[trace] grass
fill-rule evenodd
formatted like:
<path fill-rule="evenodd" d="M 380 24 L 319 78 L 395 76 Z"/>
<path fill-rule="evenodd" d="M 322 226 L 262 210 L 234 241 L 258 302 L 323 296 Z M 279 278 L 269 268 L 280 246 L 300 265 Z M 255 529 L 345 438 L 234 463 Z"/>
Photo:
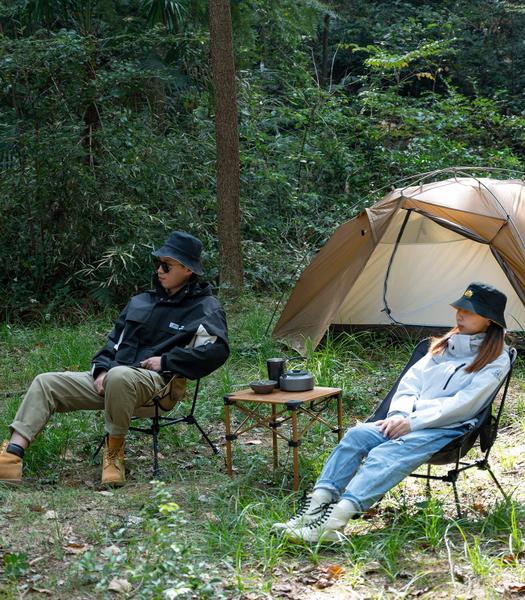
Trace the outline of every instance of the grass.
<path fill-rule="evenodd" d="M 99 469 L 89 458 L 104 428 L 101 414 L 86 412 L 55 416 L 27 454 L 24 484 L 16 489 L 0 486 L 0 598 L 42 597 L 40 590 L 50 590 L 53 598 L 106 598 L 113 580 L 126 580 L 132 589 L 122 597 L 152 598 L 177 597 L 313 598 L 324 585 L 334 595 L 376 598 L 421 597 L 494 597 L 512 592 L 509 582 L 524 583 L 525 496 L 517 482 L 523 476 L 523 456 L 511 450 L 523 442 L 523 410 L 524 368 L 519 362 L 512 384 L 504 430 L 498 439 L 493 465 L 505 488 L 514 490 L 512 499 L 504 503 L 485 472 L 471 473 L 458 484 L 466 517 L 457 521 L 453 497 L 447 485 L 435 485 L 430 501 L 421 482 L 409 479 L 393 490 L 363 519 L 350 522 L 347 542 L 337 547 L 293 544 L 270 533 L 272 523 L 289 517 L 299 496 L 291 491 L 291 450 L 281 445 L 281 466 L 273 472 L 268 433 L 253 431 L 247 437 L 258 444 L 234 443 L 235 479 L 226 476 L 222 458 L 212 456 L 191 426 L 161 431 L 163 486 L 151 484 L 150 440 L 142 436 L 129 437 L 127 452 L 129 485 L 109 493 L 99 487 Z M 29 328 L 4 324 L 0 329 L 0 433 L 4 438 L 24 390 L 38 371 L 86 368 L 111 325 L 111 315 L 100 315 L 77 325 L 54 327 L 47 323 Z M 307 367 L 320 383 L 344 388 L 345 425 L 366 417 L 387 391 L 410 354 L 411 342 L 399 342 L 382 335 L 363 332 L 331 340 L 292 365 Z M 255 300 L 228 309 L 232 355 L 227 364 L 204 381 L 197 415 L 215 440 L 223 440 L 222 395 L 264 375 L 266 357 L 294 355 L 264 334 L 271 307 Z M 317 425 L 305 436 L 301 451 L 301 489 L 310 487 L 335 442 L 334 434 Z"/>

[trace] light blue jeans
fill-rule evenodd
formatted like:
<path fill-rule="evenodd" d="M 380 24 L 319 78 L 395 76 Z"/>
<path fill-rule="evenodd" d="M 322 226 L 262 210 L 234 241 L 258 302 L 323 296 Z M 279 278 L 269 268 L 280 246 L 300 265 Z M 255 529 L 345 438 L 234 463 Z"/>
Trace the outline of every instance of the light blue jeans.
<path fill-rule="evenodd" d="M 385 438 L 375 423 L 364 423 L 349 429 L 343 438 L 332 452 L 324 466 L 320 476 L 313 489 L 326 489 L 332 492 L 335 500 L 348 499 L 362 512 L 366 511 L 388 491 L 452 440 L 466 432 L 470 428 L 466 426 L 451 429 L 443 428 L 432 428 L 413 431 L 397 439 Z"/>

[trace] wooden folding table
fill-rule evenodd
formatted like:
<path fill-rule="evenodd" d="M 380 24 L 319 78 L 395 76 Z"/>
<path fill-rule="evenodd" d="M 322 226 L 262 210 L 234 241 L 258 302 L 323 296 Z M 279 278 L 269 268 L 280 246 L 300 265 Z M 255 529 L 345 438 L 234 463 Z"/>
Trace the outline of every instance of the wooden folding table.
<path fill-rule="evenodd" d="M 321 423 L 336 433 L 339 441 L 343 434 L 342 415 L 342 392 L 341 388 L 316 387 L 311 390 L 303 392 L 287 392 L 275 389 L 271 394 L 256 394 L 250 388 L 224 395 L 224 411 L 226 442 L 227 473 L 233 478 L 232 451 L 232 442 L 240 436 L 257 427 L 269 428 L 272 433 L 273 459 L 273 468 L 277 468 L 279 459 L 278 438 L 285 440 L 293 451 L 293 489 L 297 490 L 299 486 L 299 450 L 301 439 L 314 423 Z M 334 399 L 337 403 L 337 427 L 333 427 L 321 414 Z M 245 415 L 243 420 L 232 430 L 231 414 L 233 407 Z M 289 436 L 279 430 L 285 423 L 289 423 Z M 272 409 L 269 415 L 266 409 L 269 404 Z"/>

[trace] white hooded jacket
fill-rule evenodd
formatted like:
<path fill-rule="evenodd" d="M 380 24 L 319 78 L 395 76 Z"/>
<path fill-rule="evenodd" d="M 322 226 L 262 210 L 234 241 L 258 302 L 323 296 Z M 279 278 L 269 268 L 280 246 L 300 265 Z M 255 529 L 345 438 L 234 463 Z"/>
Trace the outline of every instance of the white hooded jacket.
<path fill-rule="evenodd" d="M 399 415 L 409 418 L 411 430 L 442 427 L 450 428 L 468 424 L 475 424 L 477 415 L 481 411 L 491 395 L 508 372 L 510 367 L 510 361 L 507 346 L 496 359 L 478 371 L 470 373 L 465 370 L 473 361 L 477 355 L 485 333 L 472 335 L 453 334 L 448 341 L 448 347 L 442 354 L 434 356 L 428 353 L 410 368 L 402 378 L 390 406 L 388 417 Z"/>

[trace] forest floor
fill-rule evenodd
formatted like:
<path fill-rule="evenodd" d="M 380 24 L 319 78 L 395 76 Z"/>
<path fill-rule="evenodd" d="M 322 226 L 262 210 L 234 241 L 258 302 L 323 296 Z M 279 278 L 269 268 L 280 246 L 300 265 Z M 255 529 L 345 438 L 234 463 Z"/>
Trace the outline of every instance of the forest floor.
<path fill-rule="evenodd" d="M 511 498 L 505 501 L 487 472 L 472 470 L 458 480 L 463 516 L 459 520 L 449 484 L 435 483 L 429 500 L 423 482 L 409 477 L 362 518 L 349 523 L 346 543 L 326 546 L 294 544 L 271 533 L 271 524 L 289 517 L 301 494 L 291 492 L 291 450 L 282 444 L 280 468 L 272 470 L 271 436 L 266 431 L 254 430 L 234 443 L 235 478 L 227 477 L 223 455 L 214 456 L 191 427 L 183 425 L 161 431 L 160 460 L 162 484 L 151 482 L 151 440 L 139 435 L 129 436 L 126 453 L 128 485 L 111 491 L 100 486 L 100 467 L 90 459 L 104 426 L 100 413 L 57 415 L 28 452 L 22 484 L 15 487 L 0 485 L 0 599 L 26 598 L 207 598 L 258 599 L 515 598 L 525 595 L 525 403 L 523 398 L 525 371 L 519 358 L 499 436 L 490 459 L 493 470 Z M 36 372 L 53 369 L 86 368 L 110 321 L 102 317 L 71 326 L 5 327 L 0 338 L 0 429 L 4 438 L 22 392 Z M 385 393 L 408 356 L 412 342 L 361 334 L 340 344 L 330 343 L 309 357 L 304 365 L 316 373 L 318 383 L 343 387 L 345 427 L 366 416 Z M 222 395 L 262 375 L 264 358 L 284 351 L 264 336 L 267 311 L 250 305 L 230 319 L 235 350 L 226 367 L 204 381 L 198 413 L 224 454 L 224 426 L 222 420 Z M 334 434 L 320 424 L 309 431 L 300 450 L 301 491 L 311 486 L 335 441 Z M 327 409 L 327 417 L 335 421 L 335 409 Z"/>

